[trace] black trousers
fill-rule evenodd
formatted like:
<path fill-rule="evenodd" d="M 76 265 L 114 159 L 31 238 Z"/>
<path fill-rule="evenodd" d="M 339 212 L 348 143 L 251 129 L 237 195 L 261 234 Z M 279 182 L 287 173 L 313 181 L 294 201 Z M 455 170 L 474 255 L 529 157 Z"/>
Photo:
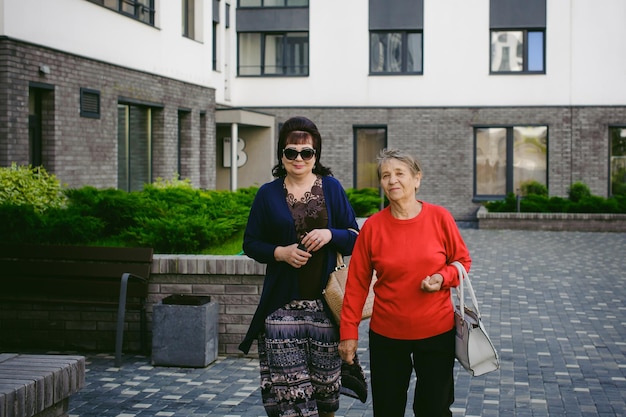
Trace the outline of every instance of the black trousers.
<path fill-rule="evenodd" d="M 450 407 L 454 401 L 454 387 L 453 372 L 455 356 L 455 328 L 450 331 L 430 338 L 419 340 L 402 340 L 386 338 L 370 330 L 369 335 L 371 382 L 374 417 L 404 417 L 407 400 L 407 393 L 412 372 L 416 373 L 416 382 L 413 407 L 415 417 L 452 417 Z"/>

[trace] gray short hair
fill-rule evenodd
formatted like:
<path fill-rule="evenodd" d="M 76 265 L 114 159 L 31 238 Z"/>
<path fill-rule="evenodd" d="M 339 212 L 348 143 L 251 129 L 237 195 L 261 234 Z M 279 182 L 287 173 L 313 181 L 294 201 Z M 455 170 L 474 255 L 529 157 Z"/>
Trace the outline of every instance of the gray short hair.
<path fill-rule="evenodd" d="M 392 159 L 394 159 L 404 163 L 408 166 L 411 172 L 415 175 L 419 173 L 423 174 L 420 162 L 417 159 L 407 152 L 397 149 L 382 149 L 377 158 L 377 169 L 378 179 L 381 180 L 381 169 L 382 165 Z"/>

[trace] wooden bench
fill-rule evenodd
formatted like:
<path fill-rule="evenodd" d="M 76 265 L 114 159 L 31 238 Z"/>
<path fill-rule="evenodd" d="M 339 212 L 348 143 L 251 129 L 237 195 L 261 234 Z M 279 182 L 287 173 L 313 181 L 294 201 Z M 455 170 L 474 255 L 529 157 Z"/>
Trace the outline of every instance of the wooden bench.
<path fill-rule="evenodd" d="M 49 303 L 70 305 L 74 304 L 118 307 L 115 352 L 115 364 L 120 367 L 126 310 L 136 310 L 140 312 L 141 349 L 145 352 L 147 343 L 146 307 L 145 303 L 148 293 L 148 281 L 152 264 L 153 252 L 152 248 L 138 248 L 30 245 L 0 245 L 0 301 L 10 303 Z"/>

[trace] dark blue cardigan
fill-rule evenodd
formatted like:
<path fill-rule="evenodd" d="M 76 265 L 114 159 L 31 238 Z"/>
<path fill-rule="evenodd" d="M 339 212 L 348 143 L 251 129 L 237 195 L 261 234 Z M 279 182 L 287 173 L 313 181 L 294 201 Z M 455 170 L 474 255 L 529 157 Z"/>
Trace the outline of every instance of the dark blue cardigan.
<path fill-rule="evenodd" d="M 299 298 L 298 279 L 298 270 L 286 263 L 275 261 L 274 251 L 277 246 L 286 246 L 297 242 L 294 221 L 286 201 L 283 188 L 284 178 L 279 178 L 260 187 L 253 202 L 244 236 L 243 248 L 246 255 L 259 262 L 267 265 L 263 288 L 259 303 L 247 333 L 238 349 L 248 354 L 252 343 L 263 329 L 265 317 L 292 300 Z M 328 214 L 328 227 L 332 233 L 332 240 L 322 248 L 326 259 L 326 272 L 319 288 L 321 298 L 321 291 L 326 285 L 328 276 L 336 264 L 336 251 L 346 255 L 351 255 L 356 238 L 356 234 L 346 229 L 351 228 L 358 230 L 354 211 L 341 184 L 334 177 L 324 176 L 322 185 Z"/>

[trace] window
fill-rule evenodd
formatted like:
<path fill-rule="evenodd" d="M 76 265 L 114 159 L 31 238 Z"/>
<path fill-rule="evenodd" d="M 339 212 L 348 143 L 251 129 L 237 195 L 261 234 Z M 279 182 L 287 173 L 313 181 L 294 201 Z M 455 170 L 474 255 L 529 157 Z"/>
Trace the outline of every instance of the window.
<path fill-rule="evenodd" d="M 193 149 L 192 140 L 192 126 L 191 128 L 192 117 L 191 110 L 187 109 L 178 109 L 178 133 L 177 131 L 178 144 L 177 171 L 180 178 L 189 178 L 191 175 L 190 168 L 193 158 L 195 149 Z"/>
<path fill-rule="evenodd" d="M 403 73 L 422 74 L 422 32 L 370 32 L 370 73 L 375 74 L 384 74 Z"/>
<path fill-rule="evenodd" d="M 255 33 L 241 32 L 239 36 L 239 54 L 238 75 L 243 76 L 308 76 L 309 66 L 308 60 L 309 54 L 309 43 L 308 32 L 266 33 Z"/>
<path fill-rule="evenodd" d="M 154 17 L 155 13 L 154 0 L 87 0 L 93 3 L 101 5 L 110 9 L 115 10 L 125 15 L 154 26 L 155 22 Z"/>
<path fill-rule="evenodd" d="M 100 118 L 100 91 L 82 88 L 80 90 L 80 113 L 81 117 L 92 118 Z"/>
<path fill-rule="evenodd" d="M 480 199 L 499 198 L 505 197 L 507 193 L 516 193 L 524 182 L 535 181 L 547 186 L 547 136 L 548 130 L 546 126 L 511 126 L 507 127 L 485 127 L 475 128 L 475 173 L 474 196 Z"/>
<path fill-rule="evenodd" d="M 547 16 L 546 9 L 546 0 L 490 0 L 490 74 L 544 74 L 546 69 L 545 62 L 545 40 Z"/>
<path fill-rule="evenodd" d="M 384 126 L 362 126 L 360 127 L 354 127 L 355 158 L 354 186 L 356 189 L 369 188 L 379 188 L 379 183 L 377 171 L 377 157 L 381 150 L 385 148 L 387 143 L 387 128 Z"/>
<path fill-rule="evenodd" d="M 118 189 L 129 191 L 138 191 L 143 189 L 144 184 L 152 182 L 152 108 L 148 107 L 128 104 L 118 104 Z"/>
<path fill-rule="evenodd" d="M 309 3 L 309 0 L 239 0 L 238 6 L 242 8 L 249 7 L 308 7 Z"/>
<path fill-rule="evenodd" d="M 545 73 L 544 58 L 544 31 L 540 30 L 513 30 L 509 31 L 497 30 L 491 30 L 491 73 Z"/>
<path fill-rule="evenodd" d="M 39 166 L 48 167 L 49 159 L 46 145 L 51 145 L 54 141 L 55 113 L 54 106 L 55 98 L 54 87 L 51 85 L 31 82 L 29 86 L 29 107 L 28 126 L 29 148 L 29 164 L 33 166 Z"/>
<path fill-rule="evenodd" d="M 219 59 L 221 51 L 221 46 L 222 44 L 220 32 L 220 0 L 213 0 L 213 8 L 212 31 L 212 69 L 215 71 L 219 71 L 220 67 L 220 63 Z"/>
<path fill-rule="evenodd" d="M 195 39 L 195 0 L 182 0 L 182 32 L 183 36 L 193 39 Z"/>
<path fill-rule="evenodd" d="M 626 195 L 626 127 L 609 127 L 610 147 L 610 190 L 609 195 Z"/>

